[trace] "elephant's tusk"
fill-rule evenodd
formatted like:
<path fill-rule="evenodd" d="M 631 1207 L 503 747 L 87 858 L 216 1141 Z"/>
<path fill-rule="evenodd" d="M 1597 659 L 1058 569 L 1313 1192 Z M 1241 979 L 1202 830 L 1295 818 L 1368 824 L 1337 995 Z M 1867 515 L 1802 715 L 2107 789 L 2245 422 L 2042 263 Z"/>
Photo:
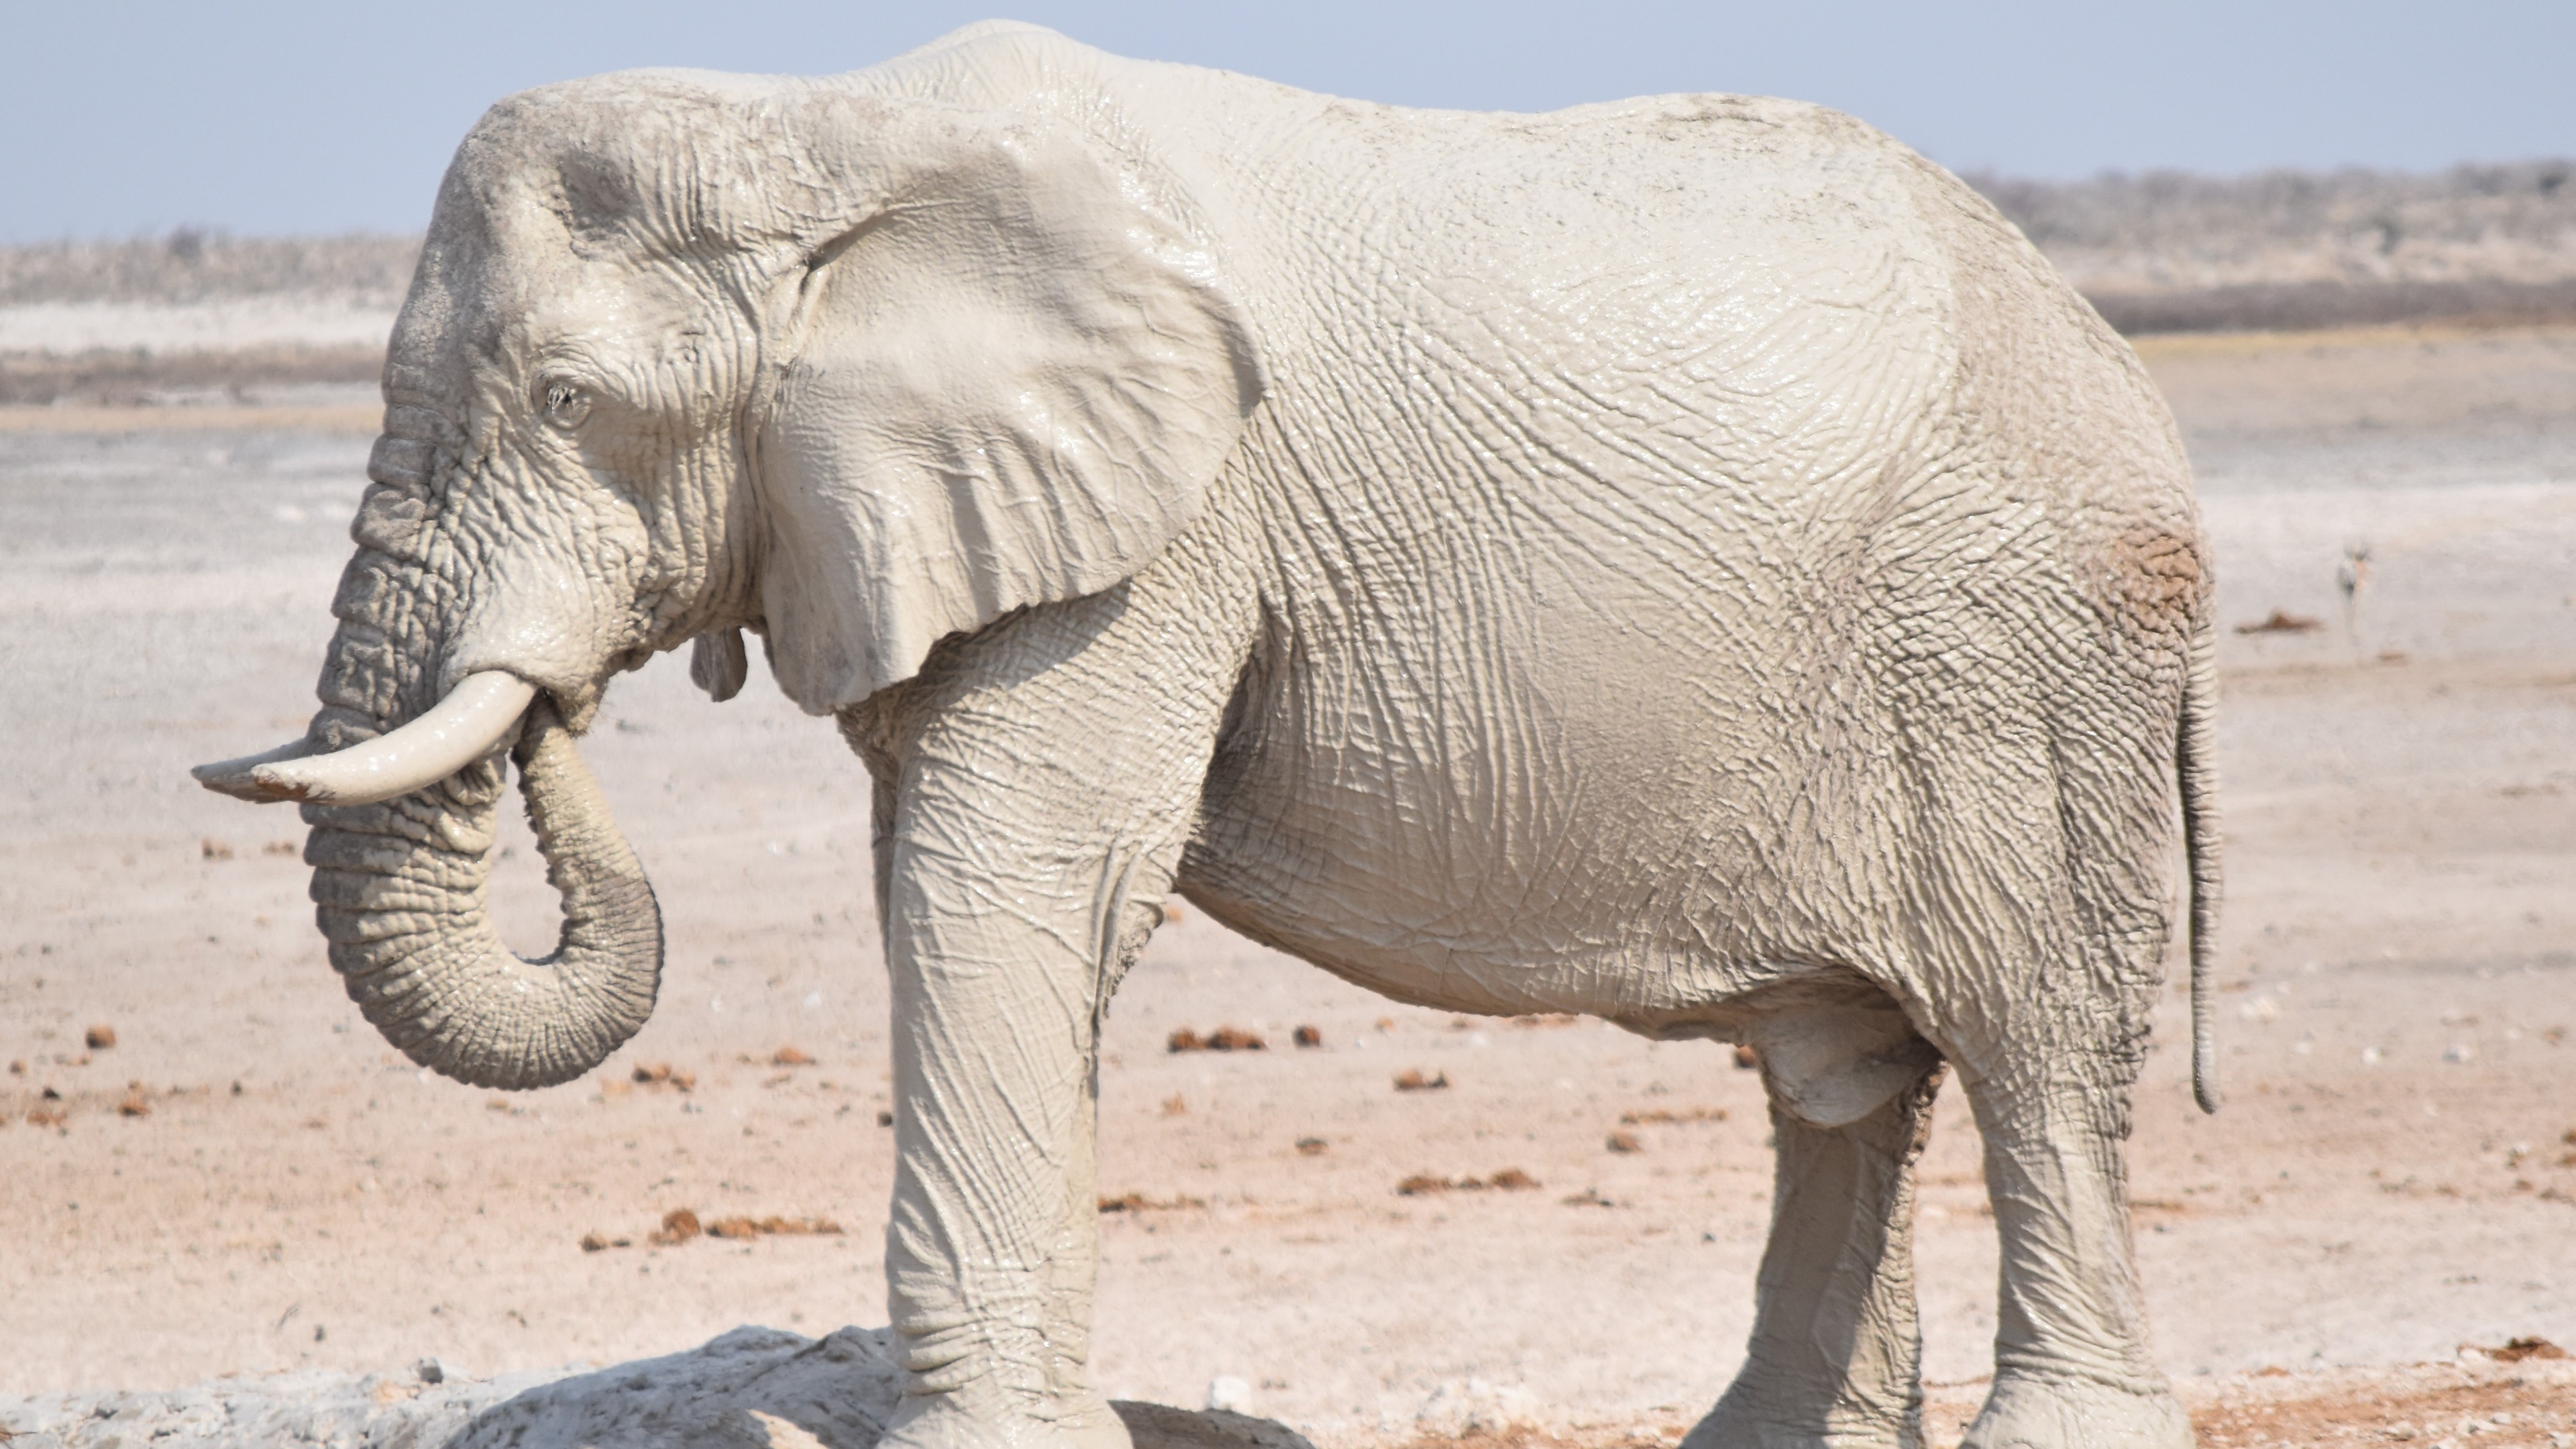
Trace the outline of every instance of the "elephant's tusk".
<path fill-rule="evenodd" d="M 191 773 L 206 789 L 255 803 L 273 803 L 281 797 L 271 795 L 252 777 L 255 767 L 303 758 L 313 753 L 315 746 L 309 738 L 299 738 L 269 750 L 246 756 L 193 767 Z"/>
<path fill-rule="evenodd" d="M 484 671 L 466 677 L 433 709 L 390 733 L 334 753 L 315 755 L 304 740 L 258 755 L 198 767 L 191 773 L 210 790 L 261 803 L 290 800 L 339 805 L 371 804 L 396 798 L 434 784 L 488 752 L 526 712 L 536 688 L 506 671 Z"/>

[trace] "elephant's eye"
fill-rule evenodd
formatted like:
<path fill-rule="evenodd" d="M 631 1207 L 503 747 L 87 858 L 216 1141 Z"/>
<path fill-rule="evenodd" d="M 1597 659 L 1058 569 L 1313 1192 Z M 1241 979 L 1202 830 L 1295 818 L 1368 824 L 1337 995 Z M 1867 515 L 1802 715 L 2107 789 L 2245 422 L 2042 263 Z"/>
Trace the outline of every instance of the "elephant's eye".
<path fill-rule="evenodd" d="M 582 391 L 569 383 L 553 382 L 546 386 L 543 393 L 543 410 L 548 421 L 560 426 L 571 426 L 579 423 L 588 412 L 588 399 Z"/>

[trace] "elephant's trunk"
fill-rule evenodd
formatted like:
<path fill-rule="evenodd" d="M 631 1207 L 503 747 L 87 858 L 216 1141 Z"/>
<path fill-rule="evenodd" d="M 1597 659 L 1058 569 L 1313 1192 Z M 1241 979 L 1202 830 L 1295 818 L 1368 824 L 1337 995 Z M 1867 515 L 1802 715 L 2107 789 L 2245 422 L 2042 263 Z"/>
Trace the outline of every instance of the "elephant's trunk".
<path fill-rule="evenodd" d="M 520 1090 L 567 1082 L 595 1066 L 642 1027 L 654 1004 L 662 958 L 661 920 L 649 883 L 551 704 L 540 696 L 515 728 L 521 788 L 564 913 L 557 950 L 536 963 L 519 959 L 501 943 L 490 916 L 487 888 L 503 767 L 496 749 L 439 782 L 377 805 L 306 805 L 313 896 L 333 964 L 369 1020 L 414 1061 L 471 1085 Z M 336 751 L 419 715 L 430 647 L 420 628 L 435 581 L 418 568 L 363 550 L 350 568 L 335 609 L 342 616 L 323 673 L 324 706 L 309 735 L 316 749 Z"/>

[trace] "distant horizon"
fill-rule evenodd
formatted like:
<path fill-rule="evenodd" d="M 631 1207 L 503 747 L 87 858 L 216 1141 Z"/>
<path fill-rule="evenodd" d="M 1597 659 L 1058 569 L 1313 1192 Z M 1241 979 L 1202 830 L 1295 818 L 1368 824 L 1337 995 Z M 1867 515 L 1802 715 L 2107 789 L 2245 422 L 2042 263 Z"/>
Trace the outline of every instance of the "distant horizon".
<path fill-rule="evenodd" d="M 1889 0 L 1804 8 L 1712 0 L 1598 0 L 1578 19 L 1534 0 L 1313 0 L 1292 12 L 1148 0 L 929 0 L 898 7 L 838 0 L 743 0 L 719 13 L 693 0 L 567 0 L 534 9 L 491 0 L 450 0 L 428 24 L 416 12 L 299 0 L 221 7 L 143 0 L 115 7 L 47 7 L 12 16 L 11 45 L 0 57 L 0 245 L 125 240 L 190 228 L 233 237 L 419 233 L 452 149 L 484 109 L 503 96 L 550 81 L 652 64 L 777 73 L 835 73 L 878 63 L 974 20 L 1011 13 L 1115 54 L 1231 69 L 1324 93 L 1408 106 L 1523 111 L 1676 91 L 1728 91 L 1809 99 L 1859 116 L 1960 174 L 2062 184 L 2161 172 L 2229 179 L 2281 171 L 2422 174 L 2576 156 L 2576 113 L 2557 70 L 2576 49 L 2576 8 L 2549 0 L 2461 0 L 2438 7 L 2392 0 L 2287 0 L 2252 8 L 2213 0 L 2171 0 L 2150 18 L 2075 4 L 1997 0 L 1933 10 Z"/>

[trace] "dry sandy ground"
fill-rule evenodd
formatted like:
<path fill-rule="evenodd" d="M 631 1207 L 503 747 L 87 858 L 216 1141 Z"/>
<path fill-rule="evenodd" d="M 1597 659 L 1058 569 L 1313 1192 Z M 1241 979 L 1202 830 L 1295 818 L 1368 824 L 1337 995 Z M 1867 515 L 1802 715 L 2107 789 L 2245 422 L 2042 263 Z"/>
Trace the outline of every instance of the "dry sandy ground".
<path fill-rule="evenodd" d="M 880 1235 L 890 1170 L 884 988 L 867 903 L 865 776 L 824 723 L 800 717 L 764 684 L 714 707 L 669 659 L 620 684 L 587 749 L 662 894 L 672 947 L 661 1011 L 629 1049 L 584 1083 L 506 1100 L 423 1076 L 384 1048 L 340 993 L 309 924 L 297 821 L 199 792 L 184 767 L 282 739 L 302 727 L 368 437 L 348 399 L 286 415 L 87 413 L 0 419 L 0 1064 L 0 1392 L 161 1387 L 270 1368 L 392 1369 L 434 1354 L 467 1374 L 669 1353 L 748 1321 L 808 1332 L 883 1320 Z M 2230 624 L 2286 612 L 2323 621 L 2315 632 L 2227 635 L 2223 747 L 2231 857 L 2221 1022 L 2229 1109 L 2212 1120 L 2190 1106 L 2178 991 L 2141 1089 L 2134 1158 L 2141 1252 L 2160 1353 L 2218 1444 L 2417 1436 L 2540 1444 L 2576 1432 L 2576 1391 L 2561 1363 L 2385 1372 L 2528 1336 L 2576 1337 L 2576 498 L 2576 333 L 2521 332 L 2186 340 L 2149 347 L 2199 459 Z M 1249 1408 L 1346 1446 L 1526 1412 L 1599 1443 L 1678 1429 L 1710 1403 L 1738 1363 L 1770 1193 L 1761 1092 L 1721 1047 L 1649 1044 L 1598 1024 L 1469 1020 L 1393 1006 L 1190 916 L 1158 936 L 1116 1004 L 1104 1073 L 1103 1190 L 1143 1204 L 1107 1215 L 1096 1366 L 1112 1394 L 1195 1405 L 1220 1375 L 1252 1385 Z M 1988 1365 L 1994 1255 L 1973 1127 L 1952 1092 L 1925 1171 L 1921 1264 L 1936 1425 L 1963 1423 Z M 647 1244 L 666 1211 L 833 1220 L 846 1232 Z M 522 834 L 502 906 L 522 947 L 549 941 L 548 905 Z M 1232 1025 L 1264 1036 L 1262 1052 L 1170 1054 L 1169 1034 Z M 1539 1187 L 1399 1196 L 1408 1175 L 1485 1178 L 1513 1168 Z M 2347 628 L 2335 573 L 2347 543 L 2369 544 L 2371 572 Z M 1416 1069 L 1451 1085 L 1399 1093 L 1393 1079 Z M 636 1084 L 655 1065 L 694 1085 Z"/>

